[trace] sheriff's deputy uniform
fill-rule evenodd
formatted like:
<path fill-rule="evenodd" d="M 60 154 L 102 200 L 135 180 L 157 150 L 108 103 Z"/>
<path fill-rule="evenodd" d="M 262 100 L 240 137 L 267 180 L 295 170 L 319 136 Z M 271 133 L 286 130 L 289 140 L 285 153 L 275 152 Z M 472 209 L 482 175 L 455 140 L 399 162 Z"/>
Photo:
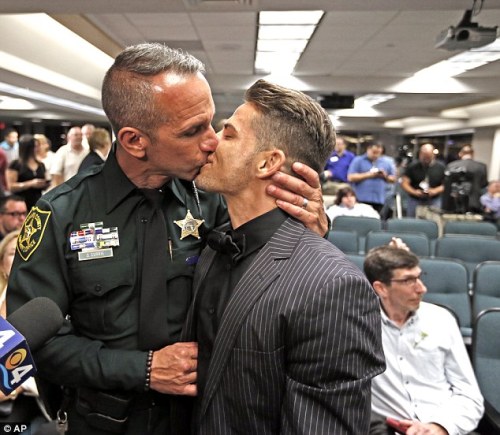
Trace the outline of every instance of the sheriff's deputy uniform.
<path fill-rule="evenodd" d="M 85 434 L 124 433 L 136 435 L 148 433 L 150 418 L 162 420 L 167 428 L 171 396 L 145 390 L 149 351 L 177 342 L 191 299 L 191 286 L 195 265 L 204 243 L 202 235 L 228 220 L 226 208 L 220 196 L 197 191 L 192 183 L 174 180 L 163 186 L 161 206 L 166 225 L 166 234 L 159 235 L 166 250 L 166 297 L 153 308 L 166 326 L 149 324 L 156 347 L 146 347 L 139 338 L 139 324 L 150 321 L 141 308 L 141 294 L 145 292 L 143 277 L 156 274 L 144 259 L 144 225 L 149 218 L 143 207 L 148 198 L 125 176 L 112 152 L 105 165 L 80 174 L 42 198 L 28 215 L 18 240 L 17 253 L 8 290 L 8 311 L 13 311 L 34 297 L 45 296 L 54 300 L 68 317 L 62 330 L 35 355 L 39 378 L 65 387 L 67 408 L 69 412 L 69 433 Z"/>

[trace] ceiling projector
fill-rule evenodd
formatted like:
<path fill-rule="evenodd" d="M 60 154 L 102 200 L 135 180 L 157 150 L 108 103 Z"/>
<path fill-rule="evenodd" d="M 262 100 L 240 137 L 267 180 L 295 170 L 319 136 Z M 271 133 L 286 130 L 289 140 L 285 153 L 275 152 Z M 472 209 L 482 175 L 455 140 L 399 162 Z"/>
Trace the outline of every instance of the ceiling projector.
<path fill-rule="evenodd" d="M 456 26 L 451 26 L 447 29 L 442 31 L 436 39 L 436 43 L 435 47 L 448 50 L 464 50 L 481 47 L 494 41 L 497 37 L 497 26 L 493 27 L 486 27 L 480 26 L 476 23 L 471 21 L 472 10 L 466 10 L 461 22 Z"/>

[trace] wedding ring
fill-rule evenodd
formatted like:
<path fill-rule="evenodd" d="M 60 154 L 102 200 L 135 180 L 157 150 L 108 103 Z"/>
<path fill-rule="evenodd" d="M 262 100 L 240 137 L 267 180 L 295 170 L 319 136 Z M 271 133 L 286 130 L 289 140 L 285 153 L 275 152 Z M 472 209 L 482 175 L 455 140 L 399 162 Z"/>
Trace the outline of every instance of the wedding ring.
<path fill-rule="evenodd" d="M 307 198 L 304 197 L 303 199 L 302 208 L 305 209 L 307 208 L 308 202 L 309 202 Z"/>

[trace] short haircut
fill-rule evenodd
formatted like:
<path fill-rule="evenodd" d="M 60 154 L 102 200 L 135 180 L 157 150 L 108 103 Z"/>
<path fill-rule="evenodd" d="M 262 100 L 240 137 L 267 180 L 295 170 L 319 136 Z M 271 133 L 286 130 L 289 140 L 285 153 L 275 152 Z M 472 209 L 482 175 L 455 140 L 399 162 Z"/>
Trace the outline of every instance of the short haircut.
<path fill-rule="evenodd" d="M 128 47 L 117 56 L 113 64 L 104 77 L 102 89 L 102 105 L 115 133 L 124 127 L 135 127 L 154 137 L 156 130 L 160 124 L 168 121 L 165 116 L 158 108 L 152 81 L 155 76 L 161 73 L 170 72 L 180 75 L 193 75 L 205 71 L 203 63 L 191 55 L 158 43 L 145 43 Z"/>
<path fill-rule="evenodd" d="M 11 201 L 18 202 L 25 202 L 25 199 L 19 195 L 11 194 L 12 195 L 2 196 L 0 198 L 0 212 L 4 212 L 6 209 L 5 207 L 7 202 Z"/>
<path fill-rule="evenodd" d="M 252 127 L 258 140 L 258 151 L 274 148 L 281 149 L 285 154 L 287 161 L 284 170 L 290 173 L 292 163 L 298 161 L 306 164 L 319 173 L 323 170 L 326 160 L 334 149 L 335 141 L 335 130 L 328 115 L 318 102 L 301 92 L 282 87 L 263 80 L 258 80 L 245 92 L 245 101 L 253 105 L 261 116 L 256 117 L 252 123 Z"/>
<path fill-rule="evenodd" d="M 100 150 L 106 148 L 107 145 L 111 143 L 111 137 L 109 133 L 106 129 L 102 128 L 96 128 L 92 133 L 88 139 L 89 147 L 91 151 Z"/>
<path fill-rule="evenodd" d="M 380 281 L 389 286 L 393 275 L 393 271 L 396 269 L 410 269 L 418 266 L 419 260 L 416 255 L 404 249 L 384 245 L 371 249 L 366 255 L 364 263 L 364 272 L 371 284 L 375 281 Z"/>
<path fill-rule="evenodd" d="M 353 188 L 349 186 L 344 187 L 338 190 L 334 201 L 335 205 L 340 205 L 343 198 L 348 195 L 351 194 L 355 196 L 356 196 L 355 192 Z"/>

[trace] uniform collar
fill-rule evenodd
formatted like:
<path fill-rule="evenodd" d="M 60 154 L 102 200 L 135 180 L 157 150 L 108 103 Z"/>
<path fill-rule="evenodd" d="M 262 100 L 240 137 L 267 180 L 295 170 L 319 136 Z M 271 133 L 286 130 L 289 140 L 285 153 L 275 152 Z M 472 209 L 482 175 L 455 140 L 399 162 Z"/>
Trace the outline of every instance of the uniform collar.
<path fill-rule="evenodd" d="M 102 170 L 103 175 L 106 182 L 106 210 L 108 213 L 118 206 L 125 198 L 139 190 L 127 177 L 118 163 L 115 155 L 116 143 L 110 152 Z M 164 184 L 163 189 L 170 189 L 173 194 L 182 205 L 186 205 L 185 197 L 186 190 L 193 189 L 190 182 L 174 179 Z"/>

